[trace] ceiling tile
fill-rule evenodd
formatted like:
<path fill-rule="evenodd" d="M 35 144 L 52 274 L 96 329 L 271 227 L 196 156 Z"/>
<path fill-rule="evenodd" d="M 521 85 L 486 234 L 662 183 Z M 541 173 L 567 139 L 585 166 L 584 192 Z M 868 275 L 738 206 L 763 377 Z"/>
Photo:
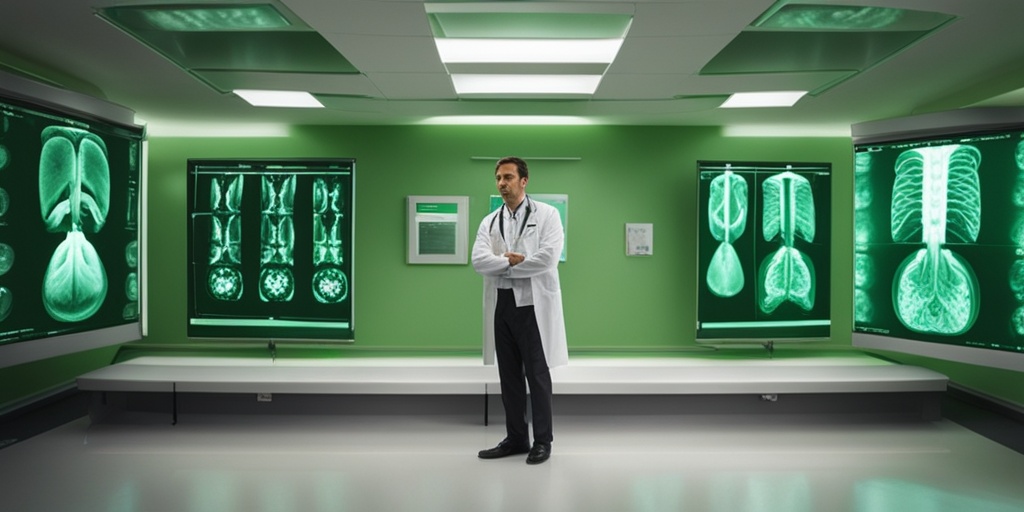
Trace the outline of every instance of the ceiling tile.
<path fill-rule="evenodd" d="M 442 73 L 446 70 L 440 60 L 433 37 L 412 37 L 336 34 L 324 34 L 330 43 L 347 57 L 352 64 L 364 73 L 381 72 L 437 73 Z"/>

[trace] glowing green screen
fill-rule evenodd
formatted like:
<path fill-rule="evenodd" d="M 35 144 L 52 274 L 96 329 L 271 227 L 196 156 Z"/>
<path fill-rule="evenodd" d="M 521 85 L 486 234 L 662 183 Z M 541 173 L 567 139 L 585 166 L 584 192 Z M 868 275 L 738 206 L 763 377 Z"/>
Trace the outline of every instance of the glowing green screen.
<path fill-rule="evenodd" d="M 830 165 L 733 162 L 699 162 L 698 305 L 698 340 L 773 340 L 825 338 L 829 335 L 829 305 Z"/>
<path fill-rule="evenodd" d="M 1020 129 L 996 133 L 977 133 L 931 139 L 857 145 L 855 149 L 855 208 L 854 331 L 939 343 L 1020 351 L 1024 345 L 1024 198 L 1024 141 Z"/>

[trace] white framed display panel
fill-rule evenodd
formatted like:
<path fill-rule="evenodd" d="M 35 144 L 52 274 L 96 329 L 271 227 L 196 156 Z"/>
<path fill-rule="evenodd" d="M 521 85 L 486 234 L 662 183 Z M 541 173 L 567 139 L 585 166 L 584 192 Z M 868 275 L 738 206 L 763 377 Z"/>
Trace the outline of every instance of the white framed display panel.
<path fill-rule="evenodd" d="M 408 235 L 407 264 L 468 264 L 468 252 L 467 248 L 469 196 L 407 196 L 407 229 Z"/>

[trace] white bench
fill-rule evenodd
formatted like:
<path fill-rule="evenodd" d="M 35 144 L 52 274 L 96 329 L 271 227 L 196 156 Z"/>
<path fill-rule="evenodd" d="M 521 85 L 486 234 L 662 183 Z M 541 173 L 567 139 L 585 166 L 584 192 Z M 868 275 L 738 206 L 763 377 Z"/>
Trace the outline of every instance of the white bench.
<path fill-rule="evenodd" d="M 178 393 L 344 395 L 484 395 L 486 421 L 487 396 L 501 394 L 496 367 L 483 364 L 479 357 L 352 357 L 321 359 L 293 359 L 144 356 L 95 370 L 77 378 L 79 390 L 106 393 L 172 393 L 176 405 Z M 949 382 L 946 376 L 925 368 L 896 364 L 856 352 L 844 352 L 832 357 L 788 357 L 739 359 L 707 357 L 573 357 L 568 366 L 552 369 L 553 392 L 557 395 L 755 395 L 772 402 L 780 395 L 888 394 L 941 395 Z"/>

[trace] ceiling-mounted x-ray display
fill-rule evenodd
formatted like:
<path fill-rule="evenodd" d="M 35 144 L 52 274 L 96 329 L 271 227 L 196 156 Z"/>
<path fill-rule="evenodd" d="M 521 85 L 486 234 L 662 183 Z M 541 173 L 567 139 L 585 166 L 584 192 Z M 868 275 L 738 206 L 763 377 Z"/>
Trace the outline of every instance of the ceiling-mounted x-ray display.
<path fill-rule="evenodd" d="M 777 341 L 828 338 L 830 331 L 829 277 L 830 273 L 831 165 L 815 163 L 767 163 L 702 161 L 698 163 L 699 195 L 697 341 Z"/>
<path fill-rule="evenodd" d="M 351 159 L 320 159 L 272 160 L 189 160 L 189 300 L 188 333 L 189 337 L 285 340 L 319 340 L 350 341 L 354 339 L 353 306 L 353 231 L 355 162 Z"/>
<path fill-rule="evenodd" d="M 918 139 L 862 143 L 855 146 L 855 217 L 854 332 L 942 345 L 1024 353 L 1024 201 L 1024 129 L 1015 127 L 999 131 L 963 131 Z"/>

